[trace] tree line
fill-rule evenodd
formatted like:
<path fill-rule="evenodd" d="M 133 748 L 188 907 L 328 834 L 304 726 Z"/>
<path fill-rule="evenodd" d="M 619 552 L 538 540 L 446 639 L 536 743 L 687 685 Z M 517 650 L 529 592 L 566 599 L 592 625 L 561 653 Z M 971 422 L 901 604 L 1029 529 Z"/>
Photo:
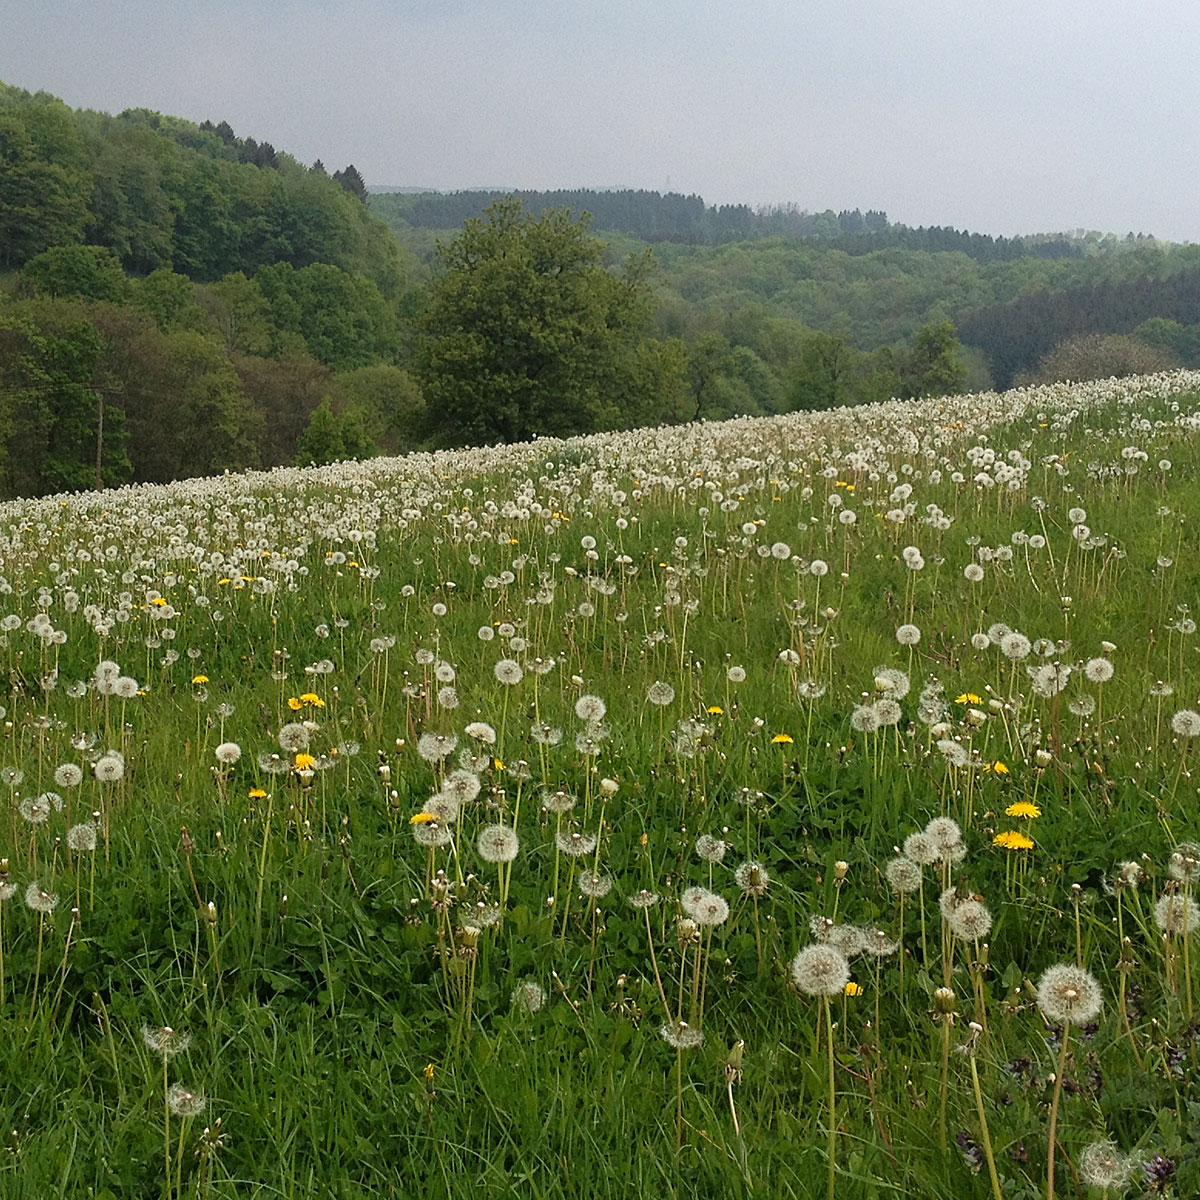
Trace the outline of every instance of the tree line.
<path fill-rule="evenodd" d="M 826 247 L 857 255 L 893 248 L 962 253 L 979 262 L 1002 262 L 1028 257 L 1081 259 L 1087 251 L 1083 240 L 1064 236 L 997 237 L 938 226 L 914 227 L 890 222 L 885 211 L 852 209 L 811 212 L 791 203 L 753 207 L 744 204 L 708 205 L 700 196 L 635 189 L 596 190 L 573 189 L 545 191 L 472 190 L 452 192 L 372 192 L 370 207 L 400 233 L 408 229 L 454 230 L 505 196 L 515 196 L 535 215 L 549 209 L 566 208 L 577 214 L 588 213 L 596 231 L 626 234 L 651 244 L 670 242 L 694 245 L 712 245 L 768 237 L 819 239 Z"/>

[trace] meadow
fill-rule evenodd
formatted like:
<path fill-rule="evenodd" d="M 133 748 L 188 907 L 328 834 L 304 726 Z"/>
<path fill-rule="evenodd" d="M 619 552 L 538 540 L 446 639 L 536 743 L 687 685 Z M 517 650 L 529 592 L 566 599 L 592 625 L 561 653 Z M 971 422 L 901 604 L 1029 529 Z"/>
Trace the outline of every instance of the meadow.
<path fill-rule="evenodd" d="M 5 664 L 0 823 L 0 1195 L 39 1197 L 819 1197 L 1026 1198 L 1200 1195 L 1195 945 L 1200 838 L 1197 797 L 1200 373 L 1181 373 L 245 475 L 0 505 L 0 654 Z"/>

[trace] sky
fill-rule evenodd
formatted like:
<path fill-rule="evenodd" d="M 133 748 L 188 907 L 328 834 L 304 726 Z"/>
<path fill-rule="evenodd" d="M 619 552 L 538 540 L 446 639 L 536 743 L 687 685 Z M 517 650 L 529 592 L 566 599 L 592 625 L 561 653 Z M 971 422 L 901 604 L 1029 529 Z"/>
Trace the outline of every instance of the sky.
<path fill-rule="evenodd" d="M 0 0 L 0 81 L 61 96 L 70 106 L 113 112 L 139 106 L 194 120 L 220 120 L 309 164 L 318 157 L 332 170 L 353 162 L 370 185 L 521 188 L 628 187 L 699 194 L 709 203 L 794 204 L 806 210 L 883 209 L 893 221 L 1007 235 L 1079 229 L 1148 233 L 1174 241 L 1200 241 L 1200 4 L 1171 0 L 744 0 L 195 0 Z"/>

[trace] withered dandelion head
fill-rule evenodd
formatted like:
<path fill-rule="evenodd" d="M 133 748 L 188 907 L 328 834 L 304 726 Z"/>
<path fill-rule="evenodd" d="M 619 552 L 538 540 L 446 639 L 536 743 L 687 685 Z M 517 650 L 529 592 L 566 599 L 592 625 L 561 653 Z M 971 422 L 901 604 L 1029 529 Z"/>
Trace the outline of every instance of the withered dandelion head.
<path fill-rule="evenodd" d="M 191 1042 L 191 1035 L 185 1032 L 177 1031 L 167 1026 L 154 1026 L 147 1024 L 142 1027 L 141 1034 L 144 1044 L 152 1053 L 166 1061 L 187 1050 Z"/>

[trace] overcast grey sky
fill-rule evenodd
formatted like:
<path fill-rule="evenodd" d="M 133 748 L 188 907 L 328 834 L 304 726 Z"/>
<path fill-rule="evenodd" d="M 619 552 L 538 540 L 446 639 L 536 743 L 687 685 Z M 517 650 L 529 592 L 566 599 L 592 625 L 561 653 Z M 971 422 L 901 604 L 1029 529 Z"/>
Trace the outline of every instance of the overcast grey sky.
<path fill-rule="evenodd" d="M 194 120 L 228 120 L 238 134 L 266 140 L 307 163 L 319 157 L 332 169 L 353 161 L 370 184 L 525 187 L 625 186 L 699 193 L 710 203 L 791 201 L 807 209 L 880 208 L 908 224 L 943 224 L 998 234 L 1089 228 L 1200 241 L 1200 6 L 1193 0 L 763 0 L 744 4 L 709 0 L 238 0 L 0 0 L 0 80 L 55 93 L 73 106 L 115 112 L 140 105 Z"/>

